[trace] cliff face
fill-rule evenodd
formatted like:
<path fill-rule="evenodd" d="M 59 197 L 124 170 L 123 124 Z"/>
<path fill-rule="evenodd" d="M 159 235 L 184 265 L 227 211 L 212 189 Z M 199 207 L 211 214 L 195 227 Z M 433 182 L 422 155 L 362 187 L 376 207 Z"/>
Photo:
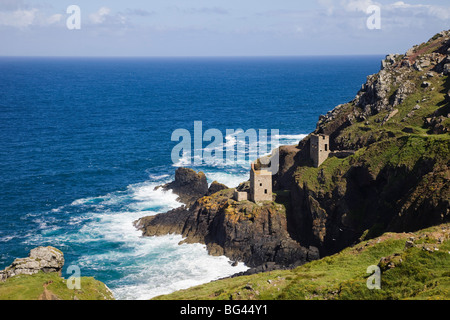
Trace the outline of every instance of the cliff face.
<path fill-rule="evenodd" d="M 360 240 L 377 236 L 386 231 L 400 232 L 417 230 L 421 228 L 441 223 L 449 220 L 449 172 L 448 168 L 449 150 L 448 139 L 444 139 L 413 136 L 405 136 L 375 143 L 368 147 L 358 150 L 355 155 L 345 159 L 330 158 L 320 168 L 302 167 L 297 168 L 291 190 L 292 215 L 294 218 L 290 227 L 297 231 L 298 240 L 301 244 L 318 246 L 323 256 L 334 253 Z"/>
<path fill-rule="evenodd" d="M 297 146 L 281 147 L 280 154 L 293 161 L 281 160 L 281 172 L 276 178 L 275 187 L 291 191 L 292 218 L 290 228 L 295 239 L 304 245 L 318 246 L 323 256 L 334 253 L 360 240 L 376 236 L 385 231 L 411 231 L 449 221 L 449 202 L 450 118 L 450 82 L 448 75 L 450 68 L 450 32 L 442 32 L 423 44 L 413 47 L 404 55 L 388 55 L 382 63 L 381 72 L 369 76 L 354 100 L 346 104 L 340 105 L 320 118 L 315 132 L 330 135 L 331 150 L 355 150 L 355 154 L 344 159 L 330 158 L 318 168 L 313 168 L 309 162 L 309 136 Z"/>

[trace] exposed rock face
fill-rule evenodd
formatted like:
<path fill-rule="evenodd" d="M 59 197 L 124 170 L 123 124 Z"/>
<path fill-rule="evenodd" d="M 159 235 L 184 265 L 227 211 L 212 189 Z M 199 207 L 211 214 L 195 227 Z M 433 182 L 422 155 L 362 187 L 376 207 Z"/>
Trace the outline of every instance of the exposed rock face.
<path fill-rule="evenodd" d="M 200 197 L 205 196 L 208 192 L 208 185 L 206 177 L 203 172 L 196 173 L 193 169 L 180 167 L 176 170 L 175 175 L 175 180 L 165 185 L 161 186 L 164 190 L 170 190 L 179 196 L 178 200 L 185 204 L 189 207 Z"/>
<path fill-rule="evenodd" d="M 450 114 L 446 115 L 448 116 L 442 116 L 444 115 L 438 116 L 434 115 L 434 116 L 427 118 L 426 118 L 424 122 L 426 127 L 428 127 L 433 134 L 442 134 L 450 132 L 448 127 L 444 125 L 445 120 L 449 118 L 450 118 Z"/>
<path fill-rule="evenodd" d="M 291 236 L 305 246 L 313 245 L 319 248 L 322 256 L 337 252 L 363 238 L 376 236 L 385 231 L 414 231 L 425 227 L 447 222 L 450 218 L 450 181 L 448 140 L 444 137 L 449 131 L 450 95 L 448 91 L 449 81 L 445 77 L 450 69 L 450 31 L 440 33 L 429 41 L 408 51 L 405 55 L 388 55 L 382 64 L 382 71 L 369 77 L 353 101 L 340 105 L 319 118 L 315 132 L 329 135 L 331 150 L 356 150 L 342 154 L 349 157 L 348 163 L 342 162 L 336 167 L 326 166 L 317 170 L 302 170 L 309 166 L 309 138 L 305 138 L 296 148 L 289 146 L 280 147 L 280 170 L 274 181 L 275 190 L 290 190 L 291 203 L 288 226 Z M 420 133 L 424 128 L 430 136 Z M 431 135 L 444 135 L 437 138 Z M 340 162 L 332 161 L 335 165 Z"/>
<path fill-rule="evenodd" d="M 382 62 L 382 68 L 377 74 L 369 75 L 354 100 L 346 104 L 339 105 L 325 115 L 320 116 L 315 133 L 322 133 L 330 136 L 331 149 L 358 149 L 374 141 L 362 140 L 353 145 L 348 145 L 343 137 L 339 137 L 340 133 L 346 128 L 358 122 L 365 121 L 369 117 L 385 111 L 391 112 L 404 102 L 408 97 L 419 89 L 428 90 L 434 90 L 430 81 L 426 80 L 416 84 L 418 70 L 423 73 L 422 79 L 428 79 L 447 75 L 450 68 L 450 31 L 443 31 L 422 45 L 413 47 L 403 55 L 395 54 L 388 55 Z M 436 123 L 443 120 L 434 119 L 432 124 L 434 132 L 445 133 L 445 128 Z M 448 111 L 444 114 L 440 114 L 436 116 L 448 117 Z"/>
<path fill-rule="evenodd" d="M 201 171 L 197 173 L 193 169 L 181 167 L 175 171 L 175 180 L 162 186 L 155 187 L 157 188 L 162 188 L 165 190 L 170 190 L 178 196 L 178 200 L 183 203 L 188 207 L 192 206 L 197 199 L 206 195 L 211 195 L 221 190 L 229 188 L 227 186 L 216 181 L 213 181 L 209 187 L 207 181 L 205 174 Z"/>
<path fill-rule="evenodd" d="M 359 241 L 361 237 L 370 238 L 386 231 L 401 232 L 418 230 L 422 228 L 450 221 L 450 173 L 445 160 L 440 159 L 436 161 L 426 157 L 426 151 L 418 156 L 411 168 L 403 165 L 393 165 L 387 162 L 375 169 L 368 164 L 373 154 L 382 153 L 385 148 L 398 147 L 399 153 L 408 152 L 410 143 L 414 143 L 418 140 L 401 139 L 400 141 L 369 147 L 367 154 L 353 158 L 351 166 L 343 166 L 329 175 L 320 169 L 315 180 L 316 185 L 312 185 L 300 174 L 296 177 L 297 183 L 292 185 L 290 192 L 291 200 L 290 226 L 291 236 L 304 245 L 318 247 L 322 256 L 335 253 Z M 428 147 L 431 153 L 441 148 L 437 142 L 433 147 Z"/>
<path fill-rule="evenodd" d="M 209 196 L 215 193 L 228 188 L 227 186 L 216 181 L 213 181 L 209 187 L 208 190 L 207 195 Z"/>
<path fill-rule="evenodd" d="M 154 216 L 141 218 L 135 222 L 135 226 L 143 231 L 143 235 L 148 236 L 176 233 L 186 237 L 185 242 L 190 243 L 196 242 L 205 243 L 210 254 L 217 255 L 224 255 L 233 260 L 245 262 L 249 267 L 256 267 L 272 261 L 275 265 L 286 266 L 297 263 L 302 263 L 318 258 L 317 248 L 304 248 L 290 237 L 287 227 L 286 211 L 283 206 L 268 202 L 261 205 L 257 205 L 248 201 L 237 202 L 232 199 L 233 189 L 226 189 L 209 196 L 200 198 L 190 209 L 180 208 Z"/>
<path fill-rule="evenodd" d="M 53 247 L 38 247 L 30 251 L 29 257 L 25 258 L 16 258 L 11 265 L 0 272 L 0 280 L 4 281 L 8 278 L 21 274 L 30 275 L 37 273 L 40 271 L 47 273 L 52 272 L 56 272 L 60 273 L 64 263 L 64 256 L 61 251 Z"/>

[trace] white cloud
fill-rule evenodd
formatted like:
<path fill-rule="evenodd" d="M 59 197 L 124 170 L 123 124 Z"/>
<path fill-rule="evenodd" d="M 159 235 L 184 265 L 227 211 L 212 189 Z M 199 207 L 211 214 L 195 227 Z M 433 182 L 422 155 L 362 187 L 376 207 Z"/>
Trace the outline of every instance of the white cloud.
<path fill-rule="evenodd" d="M 61 14 L 46 15 L 37 8 L 33 8 L 25 9 L 21 8 L 13 10 L 9 10 L 3 7 L 0 13 L 0 26 L 8 27 L 12 27 L 22 29 L 32 26 L 46 26 L 54 24 L 60 22 L 64 16 Z M 3 2 L 2 5 L 4 5 L 10 2 Z"/>
<path fill-rule="evenodd" d="M 95 24 L 100 24 L 104 22 L 111 11 L 109 8 L 105 7 L 101 7 L 97 12 L 90 15 L 89 17 L 91 22 Z"/>
<path fill-rule="evenodd" d="M 442 6 L 430 4 L 410 4 L 403 1 L 397 1 L 397 2 L 383 6 L 381 7 L 386 11 L 393 17 L 398 13 L 398 14 L 402 13 L 411 17 L 412 20 L 415 15 L 422 15 L 423 17 L 432 18 L 436 18 L 442 20 L 446 20 L 450 19 L 450 6 Z"/>
<path fill-rule="evenodd" d="M 450 18 L 450 8 L 448 7 L 442 7 L 434 6 L 430 6 L 430 7 L 428 10 L 430 14 L 431 15 L 437 17 L 438 19 L 445 20 L 449 20 Z"/>
<path fill-rule="evenodd" d="M 369 0 L 316 0 L 320 7 L 327 10 L 328 15 L 339 12 L 357 12 L 366 13 L 367 8 L 373 5 L 379 6 L 390 18 L 397 13 L 410 13 L 411 15 L 420 14 L 430 17 L 434 17 L 443 20 L 450 19 L 450 6 L 446 6 L 424 3 L 426 4 L 411 4 L 404 1 L 399 1 L 381 4 L 380 2 Z"/>
<path fill-rule="evenodd" d="M 46 22 L 49 24 L 57 23 L 57 22 L 61 21 L 62 17 L 63 17 L 62 14 L 55 14 L 53 15 L 49 17 L 48 17 Z"/>
<path fill-rule="evenodd" d="M 368 8 L 373 5 L 377 5 L 380 6 L 380 4 L 372 1 L 373 0 L 344 0 L 340 2 L 346 11 L 357 12 L 362 12 L 366 13 L 367 9 Z"/>
<path fill-rule="evenodd" d="M 21 28 L 25 28 L 33 24 L 36 18 L 36 15 L 38 11 L 37 9 L 24 10 L 7 11 L 0 12 L 0 26 L 4 26 Z"/>

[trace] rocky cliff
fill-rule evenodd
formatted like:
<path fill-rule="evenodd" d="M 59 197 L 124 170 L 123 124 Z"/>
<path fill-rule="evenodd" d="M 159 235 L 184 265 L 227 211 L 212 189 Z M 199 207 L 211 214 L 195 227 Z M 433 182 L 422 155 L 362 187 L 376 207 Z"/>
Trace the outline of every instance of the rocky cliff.
<path fill-rule="evenodd" d="M 225 190 L 197 199 L 189 209 L 180 208 L 156 216 L 143 218 L 135 223 L 147 236 L 178 232 L 191 241 L 206 243 L 211 253 L 223 254 L 252 266 L 257 266 L 269 262 L 282 266 L 300 264 L 319 257 L 332 254 L 360 241 L 375 237 L 387 231 L 412 231 L 450 221 L 450 174 L 449 170 L 450 150 L 450 31 L 445 31 L 436 35 L 427 42 L 412 48 L 402 55 L 389 55 L 382 61 L 380 73 L 368 76 L 354 100 L 338 106 L 319 118 L 315 132 L 330 135 L 330 146 L 334 153 L 318 168 L 313 167 L 309 151 L 309 135 L 297 145 L 279 147 L 280 169 L 274 177 L 275 200 L 259 206 L 248 201 L 236 202 L 231 199 L 231 190 Z M 202 193 L 208 192 L 203 186 Z"/>
<path fill-rule="evenodd" d="M 427 42 L 412 48 L 403 55 L 389 55 L 382 61 L 380 72 L 369 76 L 353 101 L 339 106 L 319 118 L 315 132 L 329 135 L 331 150 L 354 150 L 347 158 L 331 157 L 318 168 L 311 167 L 309 157 L 309 136 L 296 146 L 284 146 L 280 148 L 281 168 L 275 182 L 275 188 L 289 190 L 291 194 L 292 219 L 290 226 L 295 239 L 304 245 L 318 246 L 322 255 L 332 254 L 363 239 L 377 236 L 386 231 L 411 231 L 449 221 L 449 201 L 450 119 L 450 81 L 448 77 L 450 69 L 450 32 L 446 31 L 436 35 Z"/>
<path fill-rule="evenodd" d="M 212 194 L 228 187 L 214 180 L 208 188 L 207 180 L 205 174 L 201 171 L 197 173 L 193 170 L 189 168 L 179 167 L 175 172 L 175 180 L 164 185 L 156 187 L 165 190 L 170 190 L 178 196 L 177 200 L 183 203 L 188 207 L 192 206 L 196 200 L 204 196 Z"/>
<path fill-rule="evenodd" d="M 183 235 L 188 243 L 198 242 L 206 244 L 210 254 L 217 255 L 225 255 L 233 260 L 245 262 L 248 266 L 266 270 L 302 263 L 318 258 L 318 250 L 312 247 L 305 248 L 291 238 L 288 231 L 287 222 L 287 214 L 285 206 L 276 202 L 269 202 L 258 204 L 248 201 L 236 201 L 232 200 L 234 189 L 225 189 L 211 195 L 199 198 L 191 208 L 181 207 L 158 215 L 141 218 L 135 222 L 135 226 L 143 231 L 143 236 L 155 236 L 175 233 Z"/>

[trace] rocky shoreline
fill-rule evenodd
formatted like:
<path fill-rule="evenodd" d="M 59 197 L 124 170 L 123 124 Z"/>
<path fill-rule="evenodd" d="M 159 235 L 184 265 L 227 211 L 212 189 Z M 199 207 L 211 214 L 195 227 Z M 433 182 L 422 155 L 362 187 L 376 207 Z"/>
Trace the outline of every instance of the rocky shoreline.
<path fill-rule="evenodd" d="M 319 258 L 318 249 L 313 247 L 304 248 L 296 241 L 291 238 L 287 229 L 286 211 L 283 205 L 272 202 L 258 204 L 248 201 L 236 202 L 233 198 L 234 189 L 229 189 L 225 186 L 213 182 L 207 191 L 205 187 L 206 175 L 187 168 L 177 168 L 174 181 L 162 187 L 167 190 L 171 190 L 182 199 L 186 199 L 186 205 L 154 216 L 144 217 L 134 222 L 135 227 L 142 231 L 143 236 L 156 236 L 168 234 L 180 234 L 185 238 L 182 243 L 204 243 L 210 255 L 225 255 L 233 261 L 241 261 L 251 268 L 246 274 L 295 266 Z M 180 186 L 187 186 L 187 180 L 193 187 L 180 188 Z M 197 200 L 192 203 L 192 195 L 197 195 Z M 188 190 L 188 194 L 184 194 L 184 190 Z"/>

